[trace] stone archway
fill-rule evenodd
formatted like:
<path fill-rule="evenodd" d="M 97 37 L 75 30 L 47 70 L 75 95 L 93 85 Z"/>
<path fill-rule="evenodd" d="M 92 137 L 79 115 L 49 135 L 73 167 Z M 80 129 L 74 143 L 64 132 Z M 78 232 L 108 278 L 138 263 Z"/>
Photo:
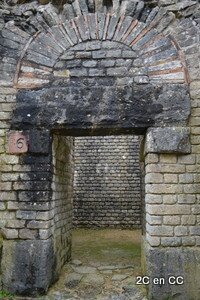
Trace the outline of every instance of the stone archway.
<path fill-rule="evenodd" d="M 0 82 L 5 101 L 9 99 L 9 107 L 4 103 L 3 121 L 8 119 L 1 136 L 7 135 L 7 142 L 1 157 L 3 164 L 1 168 L 3 175 L 2 186 L 3 192 L 2 201 L 7 220 L 2 224 L 2 233 L 4 237 L 2 258 L 3 284 L 6 289 L 21 294 L 32 294 L 43 293 L 58 276 L 61 268 L 70 255 L 70 235 L 58 225 L 55 231 L 55 224 L 63 221 L 54 206 L 55 191 L 61 192 L 54 182 L 62 183 L 62 179 L 55 169 L 56 156 L 63 157 L 59 149 L 70 149 L 70 140 L 59 137 L 60 148 L 56 146 L 56 135 L 97 134 L 101 132 L 112 133 L 123 133 L 132 132 L 146 134 L 145 161 L 146 165 L 145 174 L 146 228 L 144 239 L 144 263 L 147 273 L 151 278 L 184 275 L 186 282 L 184 286 L 156 286 L 151 282 L 149 289 L 149 299 L 163 299 L 177 295 L 187 298 L 198 299 L 198 284 L 192 276 L 193 271 L 198 279 L 199 243 L 198 210 L 197 193 L 200 187 L 194 176 L 198 167 L 198 148 L 189 144 L 188 118 L 190 114 L 189 79 L 198 82 L 198 78 L 187 59 L 187 51 L 192 52 L 198 42 L 196 37 L 198 30 L 191 20 L 178 21 L 170 9 L 161 7 L 150 8 L 145 18 L 145 6 L 126 1 L 121 5 L 113 5 L 114 15 L 97 2 L 95 11 L 83 1 L 75 1 L 71 4 L 67 4 L 61 15 L 50 5 L 40 6 L 31 3 L 21 7 L 20 23 L 5 20 L 1 32 L 3 39 L 1 47 L 4 71 Z M 198 134 L 196 126 L 198 115 L 198 109 L 193 112 L 190 127 L 194 126 L 193 134 Z M 185 32 L 191 44 L 189 51 L 182 41 L 180 32 Z M 196 99 L 196 83 L 193 83 L 192 97 Z M 15 9 L 9 18 L 18 15 Z M 174 257 L 173 267 L 170 257 Z M 11 112 L 12 116 L 8 116 L 7 111 Z M 193 107 L 198 108 L 197 102 Z M 68 251 L 62 250 L 67 246 Z"/>

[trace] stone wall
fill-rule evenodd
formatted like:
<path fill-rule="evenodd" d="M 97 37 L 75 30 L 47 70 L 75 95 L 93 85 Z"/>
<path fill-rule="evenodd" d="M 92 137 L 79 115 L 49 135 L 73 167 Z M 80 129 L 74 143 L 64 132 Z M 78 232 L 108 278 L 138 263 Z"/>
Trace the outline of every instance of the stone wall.
<path fill-rule="evenodd" d="M 53 222 L 52 221 L 53 229 L 54 247 L 57 260 L 57 266 L 58 272 L 64 264 L 64 263 L 70 260 L 71 256 L 71 243 L 72 217 L 73 195 L 73 138 L 69 137 L 62 137 L 54 134 L 53 139 L 53 169 L 52 190 L 52 194 Z"/>
<path fill-rule="evenodd" d="M 197 23 L 187 20 L 183 20 L 179 22 L 177 21 L 167 28 L 166 32 L 173 35 L 177 43 L 181 48 L 185 56 L 188 69 L 188 74 L 190 82 L 191 112 L 188 124 L 190 132 L 191 153 L 186 155 L 169 154 L 174 140 L 172 130 L 171 134 L 164 133 L 160 127 L 161 134 L 166 138 L 159 138 L 159 143 L 154 129 L 152 129 L 151 139 L 147 135 L 145 166 L 146 174 L 145 178 L 146 204 L 146 239 L 150 246 L 146 246 L 146 255 L 147 268 L 145 272 L 158 276 L 163 276 L 167 279 L 167 274 L 181 274 L 184 278 L 184 285 L 177 287 L 176 293 L 184 294 L 191 299 L 199 299 L 199 293 L 196 288 L 198 284 L 193 279 L 200 276 L 198 264 L 200 257 L 199 247 L 200 245 L 200 225 L 199 218 L 200 208 L 199 193 L 200 189 L 199 172 L 199 134 L 200 116 L 199 112 L 200 88 L 200 82 L 199 63 L 200 59 L 199 44 L 199 27 Z M 172 294 L 172 287 L 167 283 L 163 288 L 158 289 L 153 284 L 149 289 L 149 294 L 157 294 L 157 300 L 164 294 L 169 298 Z M 163 152 L 162 145 L 168 141 L 168 146 Z M 163 272 L 162 265 L 162 260 L 167 266 Z M 152 139 L 154 142 L 154 148 L 150 146 Z M 155 261 L 157 254 L 160 259 Z"/>
<path fill-rule="evenodd" d="M 141 184 L 140 186 L 141 177 L 139 157 L 139 147 L 140 149 L 139 137 L 135 136 L 127 136 L 110 136 L 104 137 L 100 136 L 94 137 L 83 137 L 75 138 L 75 144 L 74 157 L 75 161 L 74 190 L 74 208 L 73 212 L 74 216 L 74 226 L 83 227 L 108 227 L 131 228 L 140 228 L 141 224 Z"/>

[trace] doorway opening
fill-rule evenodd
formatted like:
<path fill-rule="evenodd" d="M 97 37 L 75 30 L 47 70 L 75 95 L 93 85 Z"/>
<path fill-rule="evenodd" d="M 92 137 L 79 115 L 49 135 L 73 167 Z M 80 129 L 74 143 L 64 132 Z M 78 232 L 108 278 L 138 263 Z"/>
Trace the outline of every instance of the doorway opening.
<path fill-rule="evenodd" d="M 135 277 L 141 273 L 141 235 L 143 202 L 142 189 L 142 174 L 143 164 L 140 158 L 142 137 L 130 135 L 117 136 L 67 137 L 55 135 L 53 144 L 54 170 L 54 189 L 55 209 L 61 213 L 57 223 L 57 231 L 61 233 L 61 243 L 66 243 L 66 252 L 61 259 L 70 262 L 64 266 L 58 285 L 61 283 L 63 289 L 74 297 L 80 297 L 80 299 L 97 299 L 104 296 L 126 294 L 131 285 L 133 293 L 141 293 L 135 289 Z M 55 245 L 58 249 L 58 255 L 62 255 L 59 249 L 59 234 Z M 54 293 L 57 285 L 49 290 L 49 294 Z"/>

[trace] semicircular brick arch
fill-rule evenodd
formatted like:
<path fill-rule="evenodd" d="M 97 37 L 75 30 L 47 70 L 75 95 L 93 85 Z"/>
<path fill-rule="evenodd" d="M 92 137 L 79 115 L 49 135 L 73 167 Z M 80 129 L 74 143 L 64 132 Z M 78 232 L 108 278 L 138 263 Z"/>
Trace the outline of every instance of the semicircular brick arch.
<path fill-rule="evenodd" d="M 20 79 L 18 83 L 21 63 L 25 57 L 28 62 L 30 55 L 35 71 L 31 68 L 23 67 L 21 72 L 29 76 L 25 78 L 26 84 L 31 81 L 33 85 L 44 84 L 48 82 L 48 75 L 52 75 L 52 67 L 57 61 L 59 56 L 71 46 L 83 40 L 87 37 L 89 40 L 97 38 L 100 39 L 117 40 L 128 45 L 136 51 L 140 59 L 136 61 L 140 67 L 143 63 L 148 69 L 148 75 L 152 81 L 160 80 L 164 82 L 177 82 L 181 83 L 189 81 L 183 54 L 170 36 L 167 36 L 167 29 L 177 16 L 174 13 L 178 8 L 179 18 L 186 16 L 190 11 L 190 7 L 198 9 L 198 4 L 192 2 L 188 2 L 184 5 L 170 5 L 162 7 L 162 3 L 157 6 L 159 1 L 143 1 L 127 0 L 123 1 L 115 0 L 111 1 L 97 0 L 76 0 L 67 2 L 60 13 L 52 4 L 44 5 L 40 5 L 38 1 L 28 3 L 7 8 L 1 12 L 1 25 L 0 25 L 2 37 L 1 48 L 1 53 L 4 57 L 2 63 L 2 69 L 7 71 L 0 78 L 0 84 L 4 86 L 13 86 L 13 81 L 15 86 L 19 88 L 24 86 L 24 77 L 20 75 Z"/>
<path fill-rule="evenodd" d="M 65 53 L 78 44 L 97 40 L 102 41 L 113 41 L 128 47 L 133 52 L 134 66 L 140 68 L 146 68 L 145 75 L 149 77 L 150 81 L 158 81 L 178 83 L 182 83 L 187 82 L 184 59 L 177 47 L 170 36 L 166 36 L 161 32 L 167 20 L 169 23 L 169 15 L 156 17 L 152 21 L 148 20 L 144 23 L 138 21 L 129 16 L 120 16 L 98 13 L 100 14 L 89 14 L 81 15 L 69 21 L 48 28 L 47 32 L 41 32 L 30 38 L 22 52 L 23 55 L 18 62 L 17 72 L 15 76 L 15 85 L 19 88 L 29 88 L 43 85 L 50 82 L 52 78 L 54 66 Z M 160 28 L 157 31 L 156 27 Z"/>

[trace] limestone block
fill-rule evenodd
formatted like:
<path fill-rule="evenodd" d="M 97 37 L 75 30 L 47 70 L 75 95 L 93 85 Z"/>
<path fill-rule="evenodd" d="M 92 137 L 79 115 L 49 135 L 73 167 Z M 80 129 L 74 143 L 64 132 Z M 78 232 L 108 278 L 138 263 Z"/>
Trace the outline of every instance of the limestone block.
<path fill-rule="evenodd" d="M 147 132 L 146 141 L 146 147 L 145 149 L 147 153 L 190 153 L 189 130 L 188 128 L 180 127 L 166 127 L 164 128 L 149 128 Z"/>
<path fill-rule="evenodd" d="M 158 173 L 148 173 L 147 175 L 146 173 L 145 179 L 145 183 L 163 183 L 163 175 Z"/>
<path fill-rule="evenodd" d="M 179 195 L 178 196 L 178 203 L 183 204 L 194 204 L 196 201 L 196 197 L 195 195 L 191 195 L 181 194 Z M 200 213 L 200 210 L 199 211 Z M 194 214 L 194 211 L 193 212 Z"/>
<path fill-rule="evenodd" d="M 169 184 L 163 183 L 158 184 L 154 183 L 155 184 L 146 184 L 145 189 L 147 193 L 154 194 L 173 194 L 182 193 L 182 189 L 183 190 L 181 185 L 173 184 Z"/>
<path fill-rule="evenodd" d="M 177 195 L 176 194 L 174 195 L 170 194 L 168 195 L 163 195 L 163 203 L 166 204 L 175 204 L 177 201 Z"/>
<path fill-rule="evenodd" d="M 182 237 L 182 245 L 185 246 L 194 246 L 195 244 L 195 238 L 190 236 L 188 237 Z"/>
<path fill-rule="evenodd" d="M 146 237 L 147 241 L 151 246 L 155 247 L 160 245 L 160 237 L 152 236 L 147 233 L 146 232 Z"/>
<path fill-rule="evenodd" d="M 153 236 L 173 236 L 173 228 L 174 230 L 173 226 L 167 225 L 168 226 L 162 225 L 163 226 L 158 226 L 146 224 L 146 229 L 149 234 Z"/>
<path fill-rule="evenodd" d="M 166 247 L 171 246 L 180 246 L 181 244 L 181 238 L 175 237 L 162 237 L 161 240 L 161 245 Z"/>
<path fill-rule="evenodd" d="M 14 155 L 10 155 L 4 154 L 0 156 L 0 165 L 8 164 L 12 164 L 13 165 L 18 164 L 19 160 L 19 157 Z"/>
<path fill-rule="evenodd" d="M 174 228 L 174 232 L 175 236 L 187 236 L 188 235 L 188 231 L 187 226 L 177 226 Z"/>
<path fill-rule="evenodd" d="M 151 205 L 152 204 L 147 204 L 146 206 L 146 210 L 149 214 L 154 215 L 180 215 L 184 214 L 186 215 L 191 213 L 190 209 L 190 205 L 183 205 L 185 204 L 177 205 L 155 205 L 157 204 Z"/>
<path fill-rule="evenodd" d="M 8 220 L 6 223 L 6 227 L 9 228 L 15 228 L 13 229 L 20 228 L 24 228 L 25 226 L 25 220 Z"/>
<path fill-rule="evenodd" d="M 18 237 L 18 231 L 17 229 L 3 228 L 1 231 L 1 233 L 5 239 L 17 239 Z"/>
<path fill-rule="evenodd" d="M 190 234 L 193 235 L 200 236 L 200 226 L 191 226 L 190 229 Z"/>
<path fill-rule="evenodd" d="M 192 215 L 184 215 L 184 217 L 183 215 L 181 219 L 182 221 L 182 225 L 195 225 L 196 221 L 196 217 Z"/>
<path fill-rule="evenodd" d="M 156 163 L 158 162 L 158 155 L 156 154 L 151 154 L 151 153 L 147 155 L 145 159 L 145 163 L 147 164 Z"/>
<path fill-rule="evenodd" d="M 151 225 L 161 225 L 162 223 L 162 217 L 160 216 L 152 216 L 148 214 L 146 216 L 146 221 Z"/>
<path fill-rule="evenodd" d="M 160 157 L 160 162 L 163 163 L 169 164 L 174 163 L 178 162 L 177 161 L 177 156 L 175 155 L 172 156 L 171 154 L 161 154 Z"/>
<path fill-rule="evenodd" d="M 163 202 L 162 195 L 148 194 L 145 196 L 145 202 L 149 204 L 159 204 Z"/>
<path fill-rule="evenodd" d="M 19 232 L 19 238 L 23 240 L 24 238 L 25 240 L 28 239 L 33 240 L 37 238 L 37 232 L 36 230 L 32 230 L 25 228 L 24 229 L 20 229 Z"/>
<path fill-rule="evenodd" d="M 164 216 L 163 219 L 163 224 L 168 225 L 179 225 L 181 221 L 181 220 L 180 216 Z"/>
<path fill-rule="evenodd" d="M 164 182 L 167 183 L 178 183 L 178 175 L 176 174 L 164 174 Z"/>

